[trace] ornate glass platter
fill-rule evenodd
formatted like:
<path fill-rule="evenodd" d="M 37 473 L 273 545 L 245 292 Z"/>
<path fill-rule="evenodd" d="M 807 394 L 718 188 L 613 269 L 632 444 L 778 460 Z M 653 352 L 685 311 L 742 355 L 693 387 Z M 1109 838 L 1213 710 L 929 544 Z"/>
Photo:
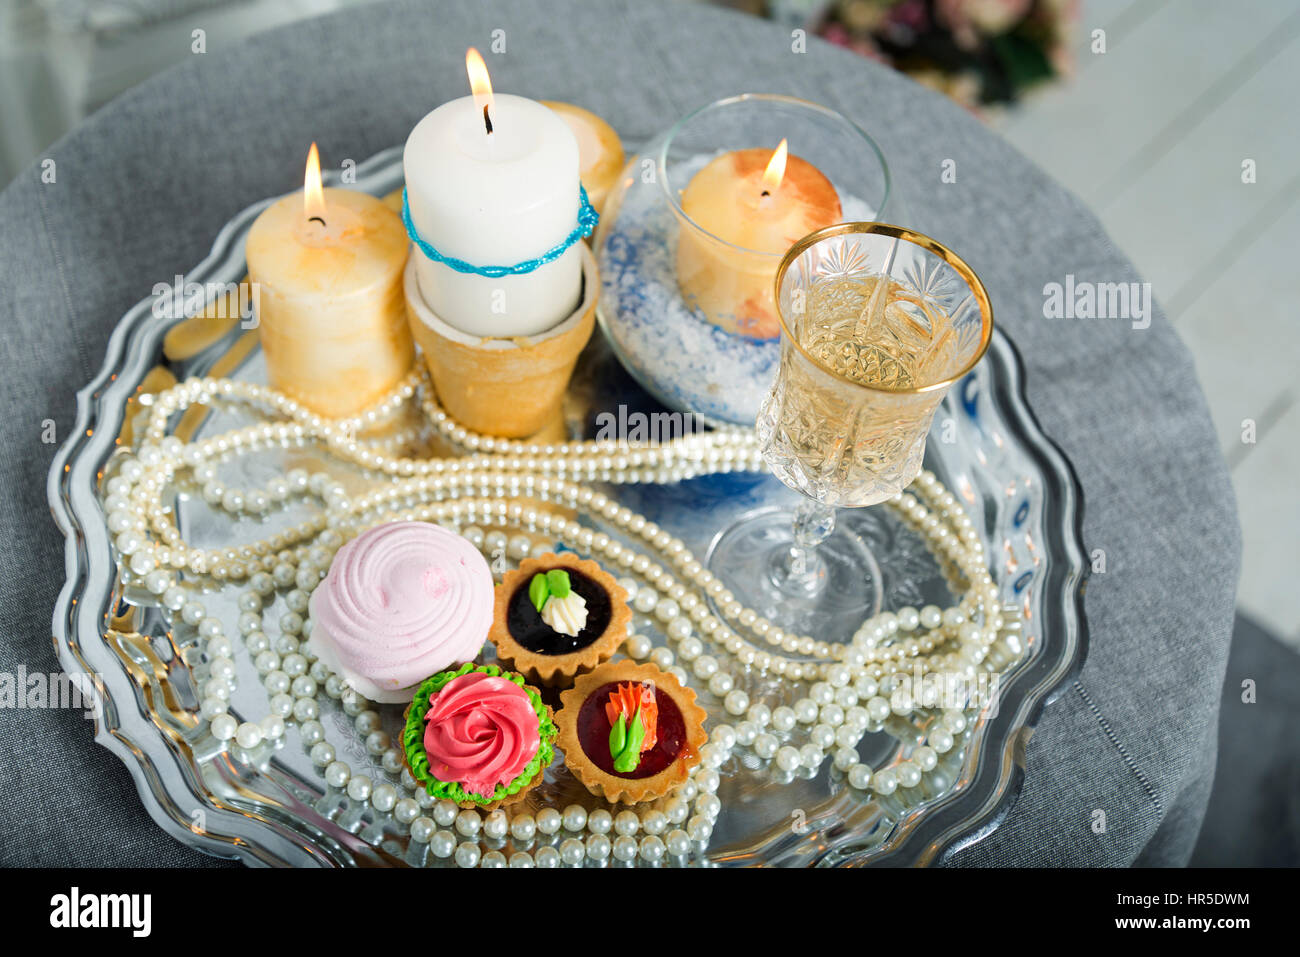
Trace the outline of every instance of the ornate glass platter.
<path fill-rule="evenodd" d="M 111 337 L 99 377 L 78 393 L 77 428 L 56 459 L 47 489 L 54 515 L 66 538 L 67 581 L 54 611 L 53 634 L 61 662 L 69 673 L 94 675 L 102 698 L 95 739 L 123 759 L 151 816 L 170 834 L 209 853 L 267 866 L 441 865 L 407 827 L 328 786 L 304 748 L 293 720 L 280 740 L 246 752 L 216 740 L 198 715 L 200 692 L 194 669 L 204 663 L 197 631 L 166 612 L 148 592 L 121 579 L 100 491 L 140 410 L 139 398 L 192 376 L 226 376 L 251 383 L 266 381 L 255 335 L 234 319 L 186 319 L 149 299 L 129 311 Z M 1023 397 L 1021 364 L 1009 339 L 998 333 L 983 363 L 952 390 L 936 418 L 925 462 L 976 521 L 1010 620 L 1005 646 L 1015 650 L 987 707 L 972 720 L 921 785 L 884 795 L 853 790 L 829 760 L 814 772 L 785 772 L 739 747 L 719 766 L 721 811 L 697 864 L 786 866 L 935 863 L 995 829 L 1019 789 L 1025 744 L 1043 707 L 1082 661 L 1087 640 L 1081 598 L 1086 566 L 1080 536 L 1082 497 L 1069 463 L 1038 426 Z M 791 494 L 770 477 L 718 473 L 671 485 L 597 485 L 609 497 L 652 520 L 702 557 L 715 533 L 741 514 L 782 503 Z M 951 601 L 944 575 L 918 535 L 882 507 L 845 515 L 880 559 L 885 609 Z M 606 413 L 660 409 L 624 372 L 598 335 L 583 356 L 559 429 L 571 438 L 590 437 Z M 304 517 L 295 507 L 234 525 L 183 484 L 173 491 L 177 524 L 190 542 L 208 548 L 265 534 Z M 324 469 L 352 491 L 367 490 L 376 479 L 306 443 L 228 462 L 221 476 L 238 485 L 264 481 L 273 470 Z M 245 274 L 243 238 L 265 202 L 238 214 L 219 234 L 210 255 L 184 278 L 208 300 L 236 287 Z M 336 701 L 325 700 L 319 720 L 337 753 L 376 782 L 399 780 L 371 755 Z M 868 729 L 859 746 L 862 762 L 885 768 L 924 738 L 924 728 L 893 717 Z M 353 188 L 384 196 L 401 186 L 400 148 L 360 165 Z M 214 436 L 250 421 L 239 408 L 214 401 L 176 426 L 194 436 Z M 266 698 L 256 669 L 241 650 L 232 713 L 258 718 Z M 557 763 L 534 800 L 553 806 L 599 804 Z M 776 705 L 794 703 L 789 686 L 753 672 L 745 677 L 751 697 Z M 406 440 L 417 454 L 447 454 L 413 410 Z M 216 589 L 203 597 L 211 614 L 232 621 L 240 616 L 234 595 Z M 713 721 L 733 721 L 700 681 L 691 679 Z M 635 631 L 658 644 L 665 642 L 653 615 L 636 614 Z M 395 736 L 402 709 L 384 708 L 383 726 Z M 615 532 L 579 507 L 574 518 L 598 531 Z M 531 841 L 534 849 L 569 837 L 563 830 Z"/>

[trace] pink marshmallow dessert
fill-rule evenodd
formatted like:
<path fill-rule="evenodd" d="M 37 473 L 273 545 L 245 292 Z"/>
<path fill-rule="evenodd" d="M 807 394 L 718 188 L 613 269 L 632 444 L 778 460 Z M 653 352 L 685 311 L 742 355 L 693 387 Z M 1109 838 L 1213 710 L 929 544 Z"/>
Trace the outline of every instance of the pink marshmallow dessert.
<path fill-rule="evenodd" d="M 378 703 L 398 703 L 410 700 L 414 686 L 430 675 L 475 659 L 485 642 L 493 617 L 495 582 L 483 555 L 466 538 L 439 526 L 415 520 L 382 524 L 361 534 L 338 550 L 327 575 L 310 597 L 311 634 L 309 643 L 321 661 L 357 692 Z"/>

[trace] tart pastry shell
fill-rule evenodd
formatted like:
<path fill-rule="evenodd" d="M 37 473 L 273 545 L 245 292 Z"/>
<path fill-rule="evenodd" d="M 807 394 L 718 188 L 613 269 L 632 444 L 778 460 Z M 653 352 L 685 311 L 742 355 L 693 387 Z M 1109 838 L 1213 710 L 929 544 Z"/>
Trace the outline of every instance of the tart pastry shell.
<path fill-rule="evenodd" d="M 569 686 L 577 676 L 593 669 L 613 656 L 625 640 L 632 613 L 627 603 L 627 592 L 596 563 L 566 552 L 559 554 L 549 553 L 541 557 L 524 560 L 517 569 L 507 572 L 496 591 L 493 623 L 488 634 L 502 666 L 523 675 L 527 680 L 551 687 Z M 521 645 L 508 630 L 508 613 L 511 600 L 518 589 L 527 587 L 533 575 L 553 569 L 570 569 L 580 572 L 606 591 L 610 605 L 610 619 L 604 631 L 586 646 L 565 654 L 555 655 L 537 653 Z"/>
<path fill-rule="evenodd" d="M 564 753 L 566 765 L 590 792 L 613 803 L 636 804 L 654 800 L 675 790 L 686 781 L 692 768 L 701 762 L 700 750 L 709 738 L 704 726 L 708 714 L 696 703 L 696 693 L 653 665 L 623 660 L 603 665 L 577 679 L 573 687 L 561 694 L 562 706 L 555 719 L 558 730 L 556 745 Z M 596 766 L 587 756 L 578 737 L 578 717 L 584 703 L 593 693 L 606 684 L 621 682 L 651 682 L 657 691 L 672 698 L 682 716 L 686 739 L 676 759 L 661 771 L 647 778 L 631 779 L 611 774 Z"/>

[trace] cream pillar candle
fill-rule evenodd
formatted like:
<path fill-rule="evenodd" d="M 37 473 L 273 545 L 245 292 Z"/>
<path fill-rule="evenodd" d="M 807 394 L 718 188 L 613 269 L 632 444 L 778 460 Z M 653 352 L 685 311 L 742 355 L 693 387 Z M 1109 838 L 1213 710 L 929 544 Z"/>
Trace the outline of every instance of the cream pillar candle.
<path fill-rule="evenodd" d="M 580 178 L 592 205 L 598 212 L 602 211 L 605 199 L 623 169 L 625 156 L 620 139 L 612 127 L 601 118 L 587 110 L 569 103 L 550 101 L 540 101 L 563 119 L 574 134 L 578 144 L 580 161 Z"/>
<path fill-rule="evenodd" d="M 574 134 L 560 117 L 539 103 L 519 96 L 492 93 L 481 58 L 472 49 L 466 59 L 475 95 L 447 102 L 424 117 L 410 133 L 403 158 L 410 217 L 420 238 L 443 255 L 477 267 L 508 267 L 540 257 L 564 242 L 577 225 L 579 209 L 579 150 Z M 554 260 L 526 273 L 491 277 L 457 270 L 416 250 L 418 286 L 427 306 L 445 322 L 464 333 L 482 337 L 512 337 L 538 335 L 567 318 L 578 305 L 582 279 L 582 257 L 576 243 Z"/>
<path fill-rule="evenodd" d="M 264 211 L 252 225 L 246 243 L 247 262 L 270 384 L 325 416 L 338 417 L 355 414 L 394 387 L 414 364 L 414 349 L 405 310 L 402 277 L 409 243 L 399 216 L 377 199 L 363 193 L 341 189 L 321 189 L 316 146 L 312 144 L 304 193 L 287 195 Z"/>
<path fill-rule="evenodd" d="M 764 340 L 780 335 L 773 288 L 779 260 L 794 242 L 817 229 L 840 222 L 842 214 L 840 200 L 832 184 L 816 167 L 799 157 L 788 154 L 784 139 L 774 153 L 761 149 L 745 149 L 721 154 L 696 173 L 681 195 L 681 209 L 687 219 L 680 228 L 676 279 L 689 306 L 702 310 L 708 320 L 728 331 Z"/>

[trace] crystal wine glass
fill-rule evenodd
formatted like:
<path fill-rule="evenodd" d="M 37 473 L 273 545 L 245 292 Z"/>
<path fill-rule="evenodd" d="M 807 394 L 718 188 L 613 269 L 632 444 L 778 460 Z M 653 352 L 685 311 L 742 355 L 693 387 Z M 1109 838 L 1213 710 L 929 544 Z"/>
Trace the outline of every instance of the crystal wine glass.
<path fill-rule="evenodd" d="M 874 222 L 842 224 L 821 229 L 796 242 L 781 260 L 774 284 L 781 328 L 781 358 L 777 377 L 758 415 L 757 428 L 763 456 L 777 478 L 804 497 L 794 509 L 764 509 L 719 534 L 710 550 L 709 565 L 744 605 L 756 609 L 781 629 L 827 640 L 847 640 L 865 618 L 880 610 L 880 571 L 865 541 L 849 529 L 836 528 L 836 508 L 870 506 L 900 493 L 919 473 L 931 422 L 949 387 L 976 366 L 990 342 L 993 320 L 988 295 L 970 267 L 941 243 L 905 228 Z"/>

